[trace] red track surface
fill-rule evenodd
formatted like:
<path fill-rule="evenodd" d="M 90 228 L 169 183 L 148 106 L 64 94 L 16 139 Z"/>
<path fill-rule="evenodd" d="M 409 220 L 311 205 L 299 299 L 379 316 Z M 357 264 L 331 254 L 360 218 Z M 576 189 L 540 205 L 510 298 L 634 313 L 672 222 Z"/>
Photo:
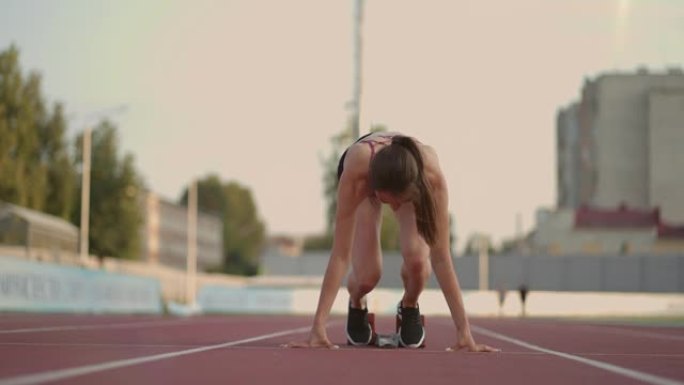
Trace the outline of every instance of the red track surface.
<path fill-rule="evenodd" d="M 0 385 L 19 384 L 221 384 L 386 384 L 541 384 L 684 384 L 684 328 L 600 325 L 544 320 L 490 319 L 473 319 L 475 340 L 502 348 L 504 352 L 493 354 L 452 353 L 444 351 L 454 340 L 455 330 L 449 319 L 429 317 L 427 321 L 427 348 L 422 350 L 359 348 L 344 346 L 344 321 L 336 318 L 329 328 L 329 336 L 342 347 L 338 350 L 284 349 L 279 344 L 306 338 L 306 331 L 268 337 L 272 334 L 310 326 L 311 317 L 273 316 L 206 316 L 190 318 L 139 316 L 96 316 L 1 314 L 0 319 Z M 393 318 L 378 318 L 378 331 L 392 332 Z"/>

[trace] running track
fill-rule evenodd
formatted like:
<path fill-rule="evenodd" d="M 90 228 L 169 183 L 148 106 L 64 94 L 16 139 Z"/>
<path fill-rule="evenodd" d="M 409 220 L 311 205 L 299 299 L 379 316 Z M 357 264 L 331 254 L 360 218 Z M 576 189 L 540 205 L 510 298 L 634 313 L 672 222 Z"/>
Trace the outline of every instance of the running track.
<path fill-rule="evenodd" d="M 490 319 L 472 319 L 475 340 L 504 349 L 500 354 L 449 353 L 444 350 L 453 340 L 454 328 L 448 319 L 432 317 L 427 320 L 427 348 L 422 350 L 353 348 L 343 345 L 337 350 L 287 349 L 279 346 L 289 341 L 305 339 L 311 317 L 279 316 L 205 316 L 189 318 L 142 316 L 109 316 L 0 314 L 0 385 L 37 384 L 292 384 L 461 384 L 663 384 L 684 384 L 684 328 L 607 325 L 546 320 Z M 334 342 L 344 344 L 344 319 L 334 318 L 329 326 L 329 335 Z M 380 332 L 391 331 L 393 319 L 386 317 L 377 320 Z"/>

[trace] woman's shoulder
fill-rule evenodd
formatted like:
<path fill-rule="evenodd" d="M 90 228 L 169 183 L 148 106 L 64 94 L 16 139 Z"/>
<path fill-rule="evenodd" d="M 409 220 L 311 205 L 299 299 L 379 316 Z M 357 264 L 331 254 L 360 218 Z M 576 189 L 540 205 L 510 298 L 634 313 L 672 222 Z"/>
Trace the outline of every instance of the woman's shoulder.
<path fill-rule="evenodd" d="M 349 170 L 351 172 L 355 174 L 360 174 L 367 173 L 370 160 L 372 155 L 370 147 L 360 142 L 356 142 L 348 148 L 345 156 L 344 167 L 345 172 Z"/>

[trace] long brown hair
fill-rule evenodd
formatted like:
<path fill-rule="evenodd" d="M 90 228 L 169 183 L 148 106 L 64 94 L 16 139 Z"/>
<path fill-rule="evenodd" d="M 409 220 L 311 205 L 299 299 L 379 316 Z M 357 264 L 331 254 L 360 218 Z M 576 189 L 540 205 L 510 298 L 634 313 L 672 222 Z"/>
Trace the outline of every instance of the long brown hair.
<path fill-rule="evenodd" d="M 437 231 L 435 203 L 431 187 L 424 170 L 424 161 L 417 144 L 412 138 L 405 136 L 394 136 L 390 145 L 378 151 L 371 163 L 370 170 L 370 186 L 373 191 L 382 190 L 397 196 L 408 194 L 415 208 L 416 222 L 419 233 L 430 246 L 436 242 Z"/>

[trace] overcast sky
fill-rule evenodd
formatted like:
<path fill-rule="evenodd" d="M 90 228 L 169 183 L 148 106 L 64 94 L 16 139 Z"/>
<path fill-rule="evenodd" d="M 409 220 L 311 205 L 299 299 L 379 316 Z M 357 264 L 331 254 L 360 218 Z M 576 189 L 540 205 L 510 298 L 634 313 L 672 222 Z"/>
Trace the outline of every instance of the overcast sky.
<path fill-rule="evenodd" d="M 191 179 L 215 173 L 225 180 L 236 180 L 252 189 L 260 214 L 272 233 L 301 234 L 318 232 L 324 228 L 321 158 L 330 152 L 329 138 L 345 127 L 352 90 L 353 60 L 353 0 L 298 0 L 170 1 L 164 0 L 70 1 L 0 0 L 0 49 L 17 44 L 24 69 L 38 71 L 44 75 L 43 90 L 50 101 L 63 101 L 72 120 L 70 136 L 81 130 L 87 114 L 126 105 L 125 111 L 110 116 L 118 124 L 122 150 L 133 154 L 149 188 L 174 202 Z M 556 203 L 555 117 L 558 108 L 576 100 L 585 78 L 613 70 L 632 72 L 641 65 L 657 72 L 684 63 L 684 7 L 679 0 L 553 0 L 423 0 L 366 0 L 364 10 L 362 133 L 375 123 L 416 137 L 436 148 L 450 187 L 450 211 L 454 214 L 461 249 L 465 238 L 476 231 L 491 234 L 497 241 L 514 235 L 516 214 L 521 213 L 525 230 L 532 228 L 535 209 Z"/>

